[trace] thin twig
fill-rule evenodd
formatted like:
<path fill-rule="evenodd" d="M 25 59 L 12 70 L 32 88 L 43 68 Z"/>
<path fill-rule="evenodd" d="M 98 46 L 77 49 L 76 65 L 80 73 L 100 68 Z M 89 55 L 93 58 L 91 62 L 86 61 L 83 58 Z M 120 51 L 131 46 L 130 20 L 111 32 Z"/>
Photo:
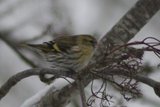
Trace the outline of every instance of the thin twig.
<path fill-rule="evenodd" d="M 82 103 L 82 105 L 83 107 L 87 107 L 86 98 L 84 88 L 83 82 L 82 84 L 80 77 L 79 79 L 78 77 L 77 81 L 77 85 L 79 88 L 80 95 Z"/>

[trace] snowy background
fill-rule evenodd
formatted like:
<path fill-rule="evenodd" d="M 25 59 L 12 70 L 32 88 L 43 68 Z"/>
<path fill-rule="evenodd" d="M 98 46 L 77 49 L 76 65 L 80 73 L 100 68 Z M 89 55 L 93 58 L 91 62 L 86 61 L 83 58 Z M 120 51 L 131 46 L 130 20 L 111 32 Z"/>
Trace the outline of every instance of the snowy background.
<path fill-rule="evenodd" d="M 12 34 L 11 38 L 18 41 L 27 40 L 37 36 L 41 34 L 48 25 L 52 25 L 52 31 L 56 34 L 94 34 L 98 35 L 97 38 L 99 38 L 112 28 L 112 27 L 136 2 L 138 0 L 0 0 L 0 31 L 8 31 Z M 24 101 L 32 96 L 46 87 L 46 85 L 39 81 L 39 78 L 34 76 L 27 78 L 20 82 L 14 87 L 10 91 L 0 102 L 0 107 L 19 107 Z M 14 51 L 6 44 L 0 39 L 0 86 L 10 77 L 16 73 L 30 68 L 24 61 L 20 59 Z M 160 107 L 160 100 L 154 93 L 152 89 L 148 86 L 141 84 L 140 87 L 144 94 L 143 98 L 128 102 L 125 104 L 129 107 Z M 152 36 L 156 37 L 160 39 L 160 12 L 158 12 L 151 20 L 137 35 L 133 40 L 141 40 L 148 36 Z M 160 63 L 160 59 L 159 59 L 151 53 L 146 53 L 144 57 L 145 61 L 149 63 L 154 66 Z M 150 77 L 156 79 L 154 80 L 160 81 L 160 73 L 158 69 L 156 71 L 150 74 Z M 42 39 L 35 41 L 40 43 L 52 39 L 47 35 Z"/>

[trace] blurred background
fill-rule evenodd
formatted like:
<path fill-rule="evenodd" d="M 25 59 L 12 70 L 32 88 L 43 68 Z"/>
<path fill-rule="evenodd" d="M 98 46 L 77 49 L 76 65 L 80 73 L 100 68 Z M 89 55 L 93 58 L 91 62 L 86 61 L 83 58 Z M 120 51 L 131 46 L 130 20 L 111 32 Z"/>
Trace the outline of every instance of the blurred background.
<path fill-rule="evenodd" d="M 135 4 L 137 0 L 0 0 L 0 57 L 0 86 L 10 77 L 18 72 L 31 68 L 34 64 L 39 65 L 43 65 L 35 53 L 30 53 L 25 49 L 24 49 L 18 45 L 25 42 L 30 43 L 40 43 L 51 40 L 56 37 L 61 35 L 80 34 L 93 34 L 98 39 L 111 29 L 122 16 Z M 39 78 L 34 76 L 27 78 L 20 82 L 14 87 L 10 91 L 0 102 L 0 107 L 19 107 L 24 101 L 32 96 L 46 87 L 46 85 L 39 81 Z M 148 86 L 143 84 L 139 84 L 143 94 L 143 97 L 138 99 L 127 102 L 123 105 L 130 107 L 160 107 L 160 99 L 155 95 L 153 90 Z M 132 41 L 141 40 L 149 36 L 155 37 L 160 39 L 160 12 L 158 12 L 140 32 L 136 36 Z M 160 59 L 152 53 L 149 52 L 144 54 L 144 62 L 156 67 L 160 63 Z M 149 77 L 150 77 L 160 82 L 160 74 L 159 69 L 155 69 L 153 72 L 149 73 Z M 21 56 L 21 54 L 28 58 L 31 63 Z M 78 107 L 74 105 L 70 105 L 70 107 Z M 14 47 L 19 47 L 19 51 L 18 49 Z"/>

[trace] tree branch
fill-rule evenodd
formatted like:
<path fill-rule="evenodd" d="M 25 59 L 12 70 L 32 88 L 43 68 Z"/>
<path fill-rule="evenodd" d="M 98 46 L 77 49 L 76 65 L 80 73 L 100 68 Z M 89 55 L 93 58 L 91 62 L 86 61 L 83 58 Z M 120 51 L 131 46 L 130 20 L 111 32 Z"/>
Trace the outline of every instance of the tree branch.
<path fill-rule="evenodd" d="M 82 83 L 80 78 L 78 78 L 77 83 L 79 89 L 81 100 L 83 107 L 87 107 L 87 105 L 86 100 L 87 102 L 85 94 L 84 87 L 83 83 Z"/>
<path fill-rule="evenodd" d="M 69 71 L 58 71 L 53 69 L 43 68 L 33 68 L 35 69 L 31 69 L 25 70 L 14 75 L 7 80 L 0 88 L 0 100 L 8 93 L 11 88 L 23 79 L 28 78 L 26 77 L 34 76 L 38 75 L 38 76 L 42 74 L 42 73 L 45 74 L 51 74 L 55 76 L 55 77 L 59 77 L 64 76 L 69 77 L 74 79 L 75 77 L 76 76 L 72 74 L 72 75 L 67 72 Z"/>
<path fill-rule="evenodd" d="M 122 17 L 119 21 L 110 31 L 106 33 L 100 41 L 99 44 L 99 46 L 95 54 L 92 62 L 94 63 L 100 61 L 104 60 L 105 55 L 107 55 L 110 51 L 110 50 L 114 48 L 113 45 L 113 44 L 120 45 L 127 43 L 130 40 L 139 32 L 142 28 L 154 15 L 160 8 L 160 1 L 158 0 L 140 0 Z M 100 64 L 102 64 L 101 62 Z"/>
<path fill-rule="evenodd" d="M 129 73 L 124 70 L 117 69 L 113 69 L 103 68 L 105 69 L 99 70 L 95 72 L 92 71 L 93 74 L 99 76 L 99 77 L 104 79 L 108 79 L 108 76 L 111 75 L 118 75 L 125 76 L 131 78 L 133 78 L 138 81 L 143 83 L 153 88 L 155 92 L 156 95 L 160 97 L 160 82 L 158 82 L 152 79 L 142 75 L 138 74 L 133 74 L 133 75 Z"/>
<path fill-rule="evenodd" d="M 140 75 L 136 75 L 135 77 L 134 75 L 134 79 L 135 79 L 143 83 L 149 85 L 147 86 L 151 86 L 154 90 L 156 95 L 160 97 L 160 82 L 158 82 L 154 80 L 144 76 Z"/>
<path fill-rule="evenodd" d="M 112 41 L 116 44 L 124 44 L 126 43 L 134 37 L 142 28 L 153 16 L 160 8 L 160 1 L 158 0 L 140 0 L 124 15 L 114 27 L 107 33 L 106 34 L 102 39 L 103 42 L 107 42 L 106 38 Z"/>

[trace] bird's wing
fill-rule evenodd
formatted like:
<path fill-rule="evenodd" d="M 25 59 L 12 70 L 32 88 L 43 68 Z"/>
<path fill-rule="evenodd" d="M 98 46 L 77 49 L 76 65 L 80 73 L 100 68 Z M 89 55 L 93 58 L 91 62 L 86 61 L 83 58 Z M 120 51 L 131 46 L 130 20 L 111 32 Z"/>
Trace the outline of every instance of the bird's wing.
<path fill-rule="evenodd" d="M 50 52 L 60 53 L 61 52 L 68 52 L 68 50 L 69 50 L 76 46 L 76 38 L 67 36 L 62 36 L 60 37 L 59 37 L 55 39 L 52 41 L 45 42 L 42 44 L 27 44 L 27 46 L 35 48 L 42 51 L 43 52 L 47 53 Z"/>

